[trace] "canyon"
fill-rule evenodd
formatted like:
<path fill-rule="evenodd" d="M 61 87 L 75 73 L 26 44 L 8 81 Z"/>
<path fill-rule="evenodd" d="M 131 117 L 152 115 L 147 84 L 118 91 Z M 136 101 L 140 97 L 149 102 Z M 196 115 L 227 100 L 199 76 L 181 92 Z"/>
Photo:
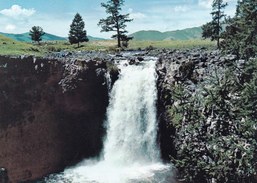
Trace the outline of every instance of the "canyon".
<path fill-rule="evenodd" d="M 86 158 L 98 157 L 103 147 L 103 141 L 106 131 L 104 123 L 109 99 L 108 91 L 119 76 L 119 72 L 114 63 L 120 60 L 128 60 L 128 64 L 137 65 L 147 57 L 159 58 L 156 64 L 157 80 L 157 98 L 158 138 L 161 156 L 164 162 L 170 162 L 170 156 L 176 156 L 176 151 L 174 147 L 174 137 L 176 133 L 175 127 L 170 124 L 169 107 L 174 104 L 170 101 L 171 89 L 178 82 L 187 82 L 186 86 L 193 92 L 199 82 L 203 81 L 215 66 L 222 68 L 236 59 L 232 56 L 221 57 L 219 52 L 202 49 L 194 50 L 152 50 L 109 55 L 111 54 L 96 52 L 79 52 L 75 53 L 65 52 L 51 54 L 45 58 L 37 58 L 30 56 L 12 57 L 0 56 L 0 165 L 3 169 L 0 178 L 5 179 L 8 174 L 9 182 L 22 182 L 35 180 L 56 172 L 61 172 L 67 167 L 75 164 Z"/>

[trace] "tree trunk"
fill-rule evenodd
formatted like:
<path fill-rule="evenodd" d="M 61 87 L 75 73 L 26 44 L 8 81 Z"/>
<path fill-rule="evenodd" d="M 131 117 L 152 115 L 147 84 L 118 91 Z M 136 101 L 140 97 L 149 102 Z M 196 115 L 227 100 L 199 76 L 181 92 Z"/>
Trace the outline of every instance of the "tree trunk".
<path fill-rule="evenodd" d="M 79 48 L 80 44 L 79 46 L 79 42 L 78 41 L 77 48 Z"/>
<path fill-rule="evenodd" d="M 120 32 L 118 28 L 117 31 L 117 36 L 118 46 L 120 49 L 121 45 Z"/>
<path fill-rule="evenodd" d="M 121 44 L 120 41 L 121 43 L 120 39 L 120 35 L 118 35 L 118 46 L 120 49 L 121 46 Z"/>
<path fill-rule="evenodd" d="M 116 24 L 117 32 L 117 36 L 118 48 L 122 47 L 121 46 L 121 42 L 120 35 L 119 26 L 118 19 L 116 19 Z"/>
<path fill-rule="evenodd" d="M 218 5 L 218 33 L 217 37 L 218 35 L 217 40 L 217 46 L 219 50 L 220 48 L 220 27 L 221 27 L 220 23 L 221 15 L 220 17 L 221 9 L 221 1 Z"/>

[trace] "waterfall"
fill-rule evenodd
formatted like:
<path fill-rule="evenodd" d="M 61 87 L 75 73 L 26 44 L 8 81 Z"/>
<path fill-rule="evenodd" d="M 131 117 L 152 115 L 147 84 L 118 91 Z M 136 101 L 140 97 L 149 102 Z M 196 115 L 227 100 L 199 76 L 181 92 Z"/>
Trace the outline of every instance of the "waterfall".
<path fill-rule="evenodd" d="M 122 165 L 121 164 L 127 165 L 133 162 L 144 163 L 155 162 L 159 161 L 159 152 L 156 146 L 157 127 L 156 118 L 156 97 L 157 99 L 156 85 L 155 62 L 148 62 L 143 65 L 120 66 L 121 71 L 119 80 L 114 85 L 110 95 L 110 103 L 107 112 L 107 138 L 105 143 L 103 155 L 106 162 Z"/>
<path fill-rule="evenodd" d="M 49 178 L 47 182 L 64 182 L 81 183 L 116 183 L 153 182 L 160 183 L 173 182 L 172 169 L 170 165 L 165 165 L 160 161 L 159 148 L 157 144 L 157 129 L 156 110 L 157 90 L 156 86 L 155 59 L 152 59 L 138 65 L 130 65 L 120 62 L 119 67 L 121 72 L 119 78 L 115 83 L 110 93 L 110 98 L 109 105 L 107 109 L 107 118 L 106 123 L 107 133 L 104 143 L 104 147 L 101 160 L 86 160 L 75 167 L 65 170 L 63 174 Z"/>

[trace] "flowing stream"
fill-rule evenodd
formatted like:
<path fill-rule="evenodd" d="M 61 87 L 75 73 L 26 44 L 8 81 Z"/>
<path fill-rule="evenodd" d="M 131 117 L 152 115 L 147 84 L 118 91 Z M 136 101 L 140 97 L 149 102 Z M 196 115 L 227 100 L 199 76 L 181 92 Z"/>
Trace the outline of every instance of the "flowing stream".
<path fill-rule="evenodd" d="M 106 121 L 107 133 L 101 158 L 100 160 L 86 160 L 74 167 L 65 170 L 62 174 L 51 176 L 47 180 L 48 183 L 56 182 L 87 183 L 163 183 L 173 183 L 172 166 L 163 164 L 160 158 L 159 149 L 157 142 L 157 131 L 156 108 L 157 90 L 156 86 L 155 59 L 152 58 L 147 61 L 143 62 L 138 65 L 130 65 L 122 63 L 118 64 L 121 71 L 119 78 L 115 83 L 110 93 L 110 101 L 107 110 L 107 119 Z"/>

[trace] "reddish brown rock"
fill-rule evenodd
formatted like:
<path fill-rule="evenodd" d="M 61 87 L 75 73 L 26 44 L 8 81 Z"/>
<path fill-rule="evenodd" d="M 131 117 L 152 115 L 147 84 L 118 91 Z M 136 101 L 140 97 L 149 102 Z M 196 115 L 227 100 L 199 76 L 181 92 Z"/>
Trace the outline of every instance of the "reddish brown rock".
<path fill-rule="evenodd" d="M 98 155 L 102 147 L 103 125 L 106 107 L 108 103 L 108 94 L 103 75 L 97 75 L 95 71 L 99 67 L 105 69 L 105 63 L 98 64 L 95 62 L 85 63 L 85 68 L 78 67 L 74 76 L 70 76 L 69 70 L 64 68 L 65 62 L 63 61 L 38 59 L 36 60 L 31 57 L 20 59 L 16 58 L 0 57 L 0 166 L 7 169 L 10 182 L 18 182 L 38 179 L 50 173 L 61 171 L 67 166 L 71 165 L 85 158 Z M 66 81 L 60 84 L 61 79 Z M 72 83 L 74 86 L 68 86 Z"/>

